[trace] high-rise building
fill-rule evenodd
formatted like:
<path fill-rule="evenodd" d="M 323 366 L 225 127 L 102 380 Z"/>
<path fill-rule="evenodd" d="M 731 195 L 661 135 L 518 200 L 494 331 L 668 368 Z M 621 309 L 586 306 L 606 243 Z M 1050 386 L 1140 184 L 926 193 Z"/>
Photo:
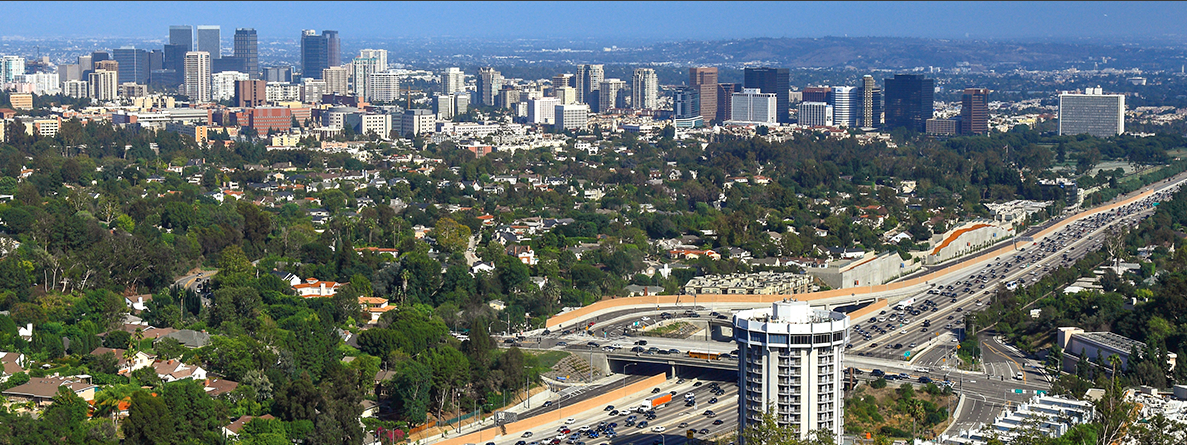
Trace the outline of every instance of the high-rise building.
<path fill-rule="evenodd" d="M 1095 88 L 1086 88 L 1084 93 L 1062 92 L 1059 97 L 1059 111 L 1058 122 L 1060 135 L 1070 135 L 1087 134 L 1101 138 L 1119 135 L 1124 132 L 1125 99 L 1124 95 L 1116 94 L 1103 94 L 1103 90 L 1099 86 Z"/>
<path fill-rule="evenodd" d="M 484 67 L 479 69 L 477 79 L 477 95 L 478 103 L 485 106 L 496 106 L 496 97 L 502 89 L 503 79 L 501 73 L 490 67 Z"/>
<path fill-rule="evenodd" d="M 570 104 L 577 103 L 577 98 L 578 96 L 576 88 L 572 87 L 558 87 L 552 89 L 552 97 L 557 98 L 560 102 L 560 104 Z"/>
<path fill-rule="evenodd" d="M 401 97 L 401 92 L 400 88 L 402 75 L 389 71 L 373 72 L 368 75 L 366 102 L 380 102 L 387 103 L 399 101 Z"/>
<path fill-rule="evenodd" d="M 237 89 L 237 82 L 249 80 L 249 76 L 245 73 L 230 71 L 215 73 L 211 75 L 211 94 L 212 100 L 217 101 L 231 100 L 236 97 Z"/>
<path fill-rule="evenodd" d="M 615 108 L 624 108 L 626 82 L 616 78 L 610 78 L 602 81 L 599 87 L 598 113 L 604 113 Z"/>
<path fill-rule="evenodd" d="M 561 105 L 558 98 L 552 97 L 546 98 L 534 99 L 528 100 L 527 109 L 527 122 L 535 124 L 545 124 L 550 125 L 555 123 L 556 109 L 556 105 Z"/>
<path fill-rule="evenodd" d="M 388 71 L 388 51 L 384 49 L 361 49 L 358 58 L 369 59 L 375 59 L 374 65 L 375 69 L 375 72 Z"/>
<path fill-rule="evenodd" d="M 701 116 L 700 109 L 700 96 L 699 89 L 692 87 L 684 87 L 676 90 L 673 100 L 673 114 L 675 118 L 680 119 L 692 118 Z"/>
<path fill-rule="evenodd" d="M 744 73 L 744 88 L 758 88 L 763 93 L 776 93 L 777 103 L 776 111 L 778 123 L 790 123 L 790 96 L 789 71 L 785 68 L 745 68 Z"/>
<path fill-rule="evenodd" d="M 648 68 L 639 68 L 634 71 L 632 82 L 632 100 L 631 107 L 638 110 L 642 109 L 653 110 L 658 107 L 658 78 L 654 69 Z"/>
<path fill-rule="evenodd" d="M 339 66 L 322 69 L 321 76 L 316 78 L 325 80 L 328 88 L 332 94 L 347 94 L 349 91 L 349 85 L 350 71 L 346 67 Z M 313 77 L 307 75 L 303 77 Z"/>
<path fill-rule="evenodd" d="M 576 80 L 574 74 L 564 73 L 555 75 L 551 80 L 551 84 L 553 89 L 566 87 L 576 88 Z"/>
<path fill-rule="evenodd" d="M 184 74 L 185 80 L 186 93 L 192 103 L 207 103 L 211 101 L 211 62 L 210 55 L 204 51 L 192 51 L 185 54 L 185 70 Z"/>
<path fill-rule="evenodd" d="M 762 93 L 758 88 L 743 88 L 742 92 L 732 94 L 731 99 L 731 122 L 757 124 L 777 124 L 777 95 L 773 93 Z"/>
<path fill-rule="evenodd" d="M 857 122 L 861 97 L 858 88 L 850 86 L 836 86 L 831 88 L 831 102 L 833 113 L 833 124 L 837 126 L 850 127 L 855 127 Z"/>
<path fill-rule="evenodd" d="M 742 85 L 734 83 L 717 83 L 717 90 L 716 99 L 718 104 L 731 104 L 732 100 L 732 94 L 742 91 Z M 720 122 L 730 121 L 732 117 L 731 106 L 718 106 L 715 119 Z"/>
<path fill-rule="evenodd" d="M 718 73 L 717 67 L 694 67 L 689 69 L 689 84 L 692 88 L 697 89 L 699 100 L 699 114 L 706 122 L 717 118 L 718 111 L 717 93 Z"/>
<path fill-rule="evenodd" d="M 884 90 L 885 98 L 885 126 L 889 129 L 905 127 L 918 132 L 926 132 L 926 121 L 932 118 L 934 113 L 934 80 L 921 75 L 896 74 L 894 78 L 885 79 L 885 86 Z"/>
<path fill-rule="evenodd" d="M 164 45 L 163 52 L 163 69 L 168 70 L 172 70 L 173 75 L 166 78 L 155 79 L 154 82 L 164 85 L 175 87 L 183 82 L 184 64 L 185 54 L 190 51 L 188 45 L 174 44 Z"/>
<path fill-rule="evenodd" d="M 118 96 L 118 72 L 98 69 L 88 75 L 89 97 L 94 100 L 103 101 L 115 100 Z"/>
<path fill-rule="evenodd" d="M 113 58 L 119 65 L 119 83 L 125 83 L 130 82 L 138 84 L 147 84 L 150 72 L 148 52 L 143 49 L 139 49 L 128 46 L 118 48 L 112 51 Z"/>
<path fill-rule="evenodd" d="M 326 30 L 320 35 L 313 30 L 303 30 L 301 41 L 301 60 L 302 76 L 319 79 L 325 69 L 341 65 L 340 41 L 337 32 Z"/>
<path fill-rule="evenodd" d="M 164 69 L 163 49 L 155 49 L 148 52 L 148 57 L 150 76 L 150 83 L 151 81 L 151 70 Z"/>
<path fill-rule="evenodd" d="M 585 129 L 588 122 L 589 106 L 585 104 L 569 104 L 567 105 L 555 105 L 555 111 L 554 124 L 555 128 L 563 130 L 576 130 Z"/>
<path fill-rule="evenodd" d="M 79 80 L 68 80 L 62 83 L 62 92 L 65 96 L 75 98 L 90 97 L 89 84 L 87 81 Z"/>
<path fill-rule="evenodd" d="M 448 95 L 459 92 L 465 91 L 464 72 L 456 67 L 450 67 L 443 70 L 441 73 L 442 94 Z"/>
<path fill-rule="evenodd" d="M 199 25 L 197 28 L 197 41 L 196 50 L 209 53 L 212 60 L 217 59 L 221 57 L 221 29 L 219 25 Z"/>
<path fill-rule="evenodd" d="M 833 106 L 825 102 L 801 102 L 798 107 L 798 125 L 814 127 L 829 126 L 834 126 L 834 111 Z"/>
<path fill-rule="evenodd" d="M 848 338 L 849 318 L 845 313 L 811 308 L 807 302 L 774 302 L 771 308 L 737 311 L 733 318 L 733 333 L 739 350 L 738 371 L 738 430 L 762 423 L 763 413 L 771 412 L 779 426 L 792 428 L 800 439 L 807 439 L 814 431 L 823 430 L 831 434 L 833 438 L 840 438 L 843 432 L 843 357 Z"/>
<path fill-rule="evenodd" d="M 878 87 L 875 79 L 870 74 L 863 76 L 862 88 L 860 86 L 861 102 L 858 124 L 861 128 L 876 128 L 882 125 L 882 104 L 883 100 L 881 88 Z"/>
<path fill-rule="evenodd" d="M 578 65 L 575 79 L 578 98 L 578 102 L 591 105 L 591 109 L 597 109 L 596 104 L 599 94 L 594 92 L 598 90 L 604 78 L 604 65 L 598 64 L 588 64 L 586 65 Z"/>
<path fill-rule="evenodd" d="M 16 76 L 25 74 L 25 59 L 21 56 L 7 55 L 0 59 L 0 83 L 9 82 L 13 82 Z"/>
<path fill-rule="evenodd" d="M 193 27 L 190 25 L 175 25 L 169 27 L 169 45 L 179 45 L 184 47 L 183 54 L 194 49 L 194 42 Z"/>
<path fill-rule="evenodd" d="M 832 91 L 831 87 L 825 86 L 820 86 L 816 87 L 805 87 L 802 91 L 802 102 L 823 102 L 828 103 L 832 101 L 830 95 Z"/>
<path fill-rule="evenodd" d="M 242 80 L 237 82 L 236 95 L 237 107 L 258 107 L 266 105 L 266 86 L 267 82 L 262 80 Z"/>
<path fill-rule="evenodd" d="M 988 114 L 989 90 L 984 88 L 966 88 L 963 93 L 962 97 L 961 120 L 961 134 L 978 135 L 983 135 L 988 134 Z"/>
<path fill-rule="evenodd" d="M 278 66 L 276 67 L 268 67 L 264 69 L 264 80 L 268 82 L 291 82 L 293 79 L 293 69 L 289 66 Z"/>
<path fill-rule="evenodd" d="M 310 78 L 304 78 L 301 85 L 302 89 L 302 102 L 309 103 L 320 103 L 324 94 L 330 94 L 328 84 L 323 80 L 318 80 Z"/>
<path fill-rule="evenodd" d="M 116 60 L 104 59 L 102 60 L 96 60 L 93 65 L 94 65 L 94 70 L 104 70 L 116 73 L 118 77 L 119 64 Z"/>
<path fill-rule="evenodd" d="M 365 100 L 370 99 L 370 87 L 369 83 L 371 74 L 386 71 L 385 63 L 381 65 L 380 59 L 375 57 L 363 57 L 361 54 L 360 57 L 355 58 L 350 65 L 353 80 L 352 91 L 358 98 Z"/>
<path fill-rule="evenodd" d="M 242 60 L 244 71 L 249 75 L 251 79 L 260 79 L 261 76 L 258 57 L 258 40 L 255 28 L 237 28 L 234 35 L 233 48 L 233 56 Z"/>

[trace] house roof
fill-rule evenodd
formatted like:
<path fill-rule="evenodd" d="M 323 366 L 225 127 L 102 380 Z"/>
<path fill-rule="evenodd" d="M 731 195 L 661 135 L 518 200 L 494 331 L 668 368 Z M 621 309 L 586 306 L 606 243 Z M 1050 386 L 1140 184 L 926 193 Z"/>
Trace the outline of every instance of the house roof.
<path fill-rule="evenodd" d="M 35 378 L 24 384 L 9 389 L 3 392 L 4 395 L 30 397 L 47 399 L 51 398 L 57 393 L 59 386 L 67 386 L 72 390 L 76 392 L 84 390 L 91 387 L 95 387 L 95 385 L 79 381 L 62 378 L 49 377 Z"/>
<path fill-rule="evenodd" d="M 265 415 L 257 417 L 251 416 L 242 416 L 238 419 L 223 428 L 228 430 L 237 435 L 244 425 L 245 425 L 252 420 L 257 419 L 275 419 L 275 417 L 269 414 L 265 414 Z"/>
<path fill-rule="evenodd" d="M 21 354 L 17 352 L 0 352 L 0 364 L 2 364 L 2 374 L 10 375 L 25 371 L 17 362 Z"/>
<path fill-rule="evenodd" d="M 237 382 L 223 379 L 207 379 L 204 386 L 207 393 L 213 397 L 235 390 L 239 384 Z"/>
<path fill-rule="evenodd" d="M 210 343 L 210 334 L 204 332 L 186 329 L 174 332 L 164 336 L 164 337 L 173 338 L 179 341 L 180 343 L 189 348 L 197 348 L 205 346 Z"/>

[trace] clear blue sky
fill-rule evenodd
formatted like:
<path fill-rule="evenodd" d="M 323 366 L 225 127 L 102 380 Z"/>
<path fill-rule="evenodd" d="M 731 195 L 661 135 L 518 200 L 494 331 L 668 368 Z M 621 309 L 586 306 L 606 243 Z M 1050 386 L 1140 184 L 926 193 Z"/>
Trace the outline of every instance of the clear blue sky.
<path fill-rule="evenodd" d="M 70 36 L 125 37 L 164 37 L 170 24 L 221 25 L 227 38 L 236 27 L 253 27 L 264 39 L 298 36 L 301 29 L 337 29 L 343 39 L 373 37 L 589 38 L 594 39 L 700 40 L 760 37 L 887 36 L 949 38 L 1108 37 L 1184 35 L 1183 21 L 1187 16 L 1187 2 L 560 2 L 280 2 L 4 2 L 0 22 L 0 35 L 36 37 Z"/>

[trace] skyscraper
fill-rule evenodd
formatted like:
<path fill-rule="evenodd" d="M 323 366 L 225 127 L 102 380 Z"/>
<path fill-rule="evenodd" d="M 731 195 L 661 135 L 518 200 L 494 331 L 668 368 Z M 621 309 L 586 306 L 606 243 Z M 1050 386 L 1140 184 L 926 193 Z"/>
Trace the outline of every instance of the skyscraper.
<path fill-rule="evenodd" d="M 831 87 L 825 86 L 818 87 L 805 87 L 802 91 L 802 102 L 831 102 L 830 94 L 832 93 Z"/>
<path fill-rule="evenodd" d="M 829 126 L 833 126 L 834 110 L 832 106 L 825 102 L 812 102 L 806 101 L 800 103 L 798 107 L 798 125 L 813 127 Z"/>
<path fill-rule="evenodd" d="M 349 91 L 349 82 L 350 72 L 346 67 L 339 66 L 327 68 L 322 70 L 320 78 L 325 80 L 327 84 L 327 89 L 334 94 L 347 94 Z M 303 77 L 313 77 L 307 75 Z"/>
<path fill-rule="evenodd" d="M 148 52 L 143 49 L 139 49 L 129 46 L 113 49 L 113 59 L 119 63 L 119 74 L 118 83 L 125 83 L 130 82 L 138 84 L 147 84 L 150 71 L 149 67 Z"/>
<path fill-rule="evenodd" d="M 831 100 L 830 104 L 833 110 L 833 125 L 848 127 L 855 127 L 857 121 L 861 97 L 860 92 L 857 88 L 849 86 L 837 86 L 832 88 L 830 96 Z"/>
<path fill-rule="evenodd" d="M 777 124 L 777 96 L 773 93 L 762 93 L 758 88 L 744 88 L 742 92 L 731 94 L 731 121 L 743 123 L 766 124 Z"/>
<path fill-rule="evenodd" d="M 569 87 L 576 88 L 576 80 L 573 74 L 564 73 L 562 74 L 558 74 L 552 77 L 551 81 L 553 89 L 560 88 Z"/>
<path fill-rule="evenodd" d="M 102 101 L 114 100 L 118 95 L 118 72 L 98 69 L 88 75 L 89 97 L 92 99 Z"/>
<path fill-rule="evenodd" d="M 874 78 L 870 75 L 864 75 L 863 80 L 862 87 L 860 88 L 862 101 L 859 116 L 858 125 L 863 128 L 876 128 L 881 126 L 883 97 L 881 88 L 878 87 Z"/>
<path fill-rule="evenodd" d="M 934 80 L 926 78 L 922 75 L 914 75 L 898 74 L 893 78 L 885 80 L 885 127 L 890 128 L 906 127 L 919 132 L 926 131 L 926 121 L 933 117 Z"/>
<path fill-rule="evenodd" d="M 293 70 L 291 66 L 277 66 L 275 67 L 268 67 L 264 69 L 264 79 L 268 82 L 291 82 L 293 79 Z"/>
<path fill-rule="evenodd" d="M 260 79 L 261 76 L 258 57 L 258 43 L 257 34 L 254 28 L 237 28 L 235 32 L 233 46 L 233 55 L 243 61 L 243 67 L 245 71 L 251 79 Z"/>
<path fill-rule="evenodd" d="M 236 83 L 236 99 L 238 107 L 257 107 L 266 105 L 266 81 L 260 80 L 241 80 Z"/>
<path fill-rule="evenodd" d="M 194 46 L 193 37 L 193 29 L 191 25 L 175 25 L 169 27 L 169 45 L 179 45 L 185 48 L 182 52 L 184 58 L 184 53 L 193 50 Z"/>
<path fill-rule="evenodd" d="M 807 302 L 774 302 L 771 308 L 737 311 L 733 319 L 733 334 L 739 350 L 738 371 L 738 430 L 762 423 L 762 415 L 770 409 L 779 427 L 792 427 L 800 439 L 808 439 L 815 429 L 827 431 L 835 438 L 840 438 L 843 432 L 843 357 L 848 338 L 849 318 L 845 313 L 811 308 Z"/>
<path fill-rule="evenodd" d="M 591 105 L 591 109 L 598 109 L 595 106 L 598 99 L 598 94 L 593 92 L 597 91 L 604 77 L 604 66 L 600 64 L 592 65 L 577 65 L 576 84 L 576 88 L 579 102 Z"/>
<path fill-rule="evenodd" d="M 175 87 L 183 82 L 185 54 L 190 51 L 188 45 L 172 44 L 164 45 L 163 69 L 167 71 L 158 79 L 154 79 L 154 82 L 171 87 Z"/>
<path fill-rule="evenodd" d="M 599 97 L 598 104 L 599 104 L 598 113 L 604 113 L 615 108 L 622 108 L 624 104 L 625 94 L 626 82 L 616 78 L 602 80 L 598 90 Z"/>
<path fill-rule="evenodd" d="M 351 63 L 353 82 L 353 91 L 356 96 L 364 100 L 370 100 L 371 85 L 369 83 L 371 74 L 378 73 L 386 71 L 386 51 L 382 50 L 363 50 Z M 378 54 L 373 51 L 383 51 L 383 54 Z"/>
<path fill-rule="evenodd" d="M 658 107 L 658 79 L 654 69 L 646 68 L 639 68 L 634 71 L 632 86 L 632 108 L 637 110 L 642 109 L 653 110 Z"/>
<path fill-rule="evenodd" d="M 962 96 L 961 121 L 961 126 L 960 133 L 972 135 L 984 135 L 988 133 L 988 101 L 989 90 L 984 88 L 966 88 Z"/>
<path fill-rule="evenodd" d="M 402 76 L 393 71 L 381 71 L 369 73 L 365 99 L 369 102 L 394 102 L 400 100 L 401 94 L 400 85 Z"/>
<path fill-rule="evenodd" d="M 26 70 L 25 61 L 24 56 L 8 55 L 0 58 L 0 82 L 13 82 L 18 75 L 24 75 Z"/>
<path fill-rule="evenodd" d="M 1124 133 L 1125 96 L 1118 94 L 1104 94 L 1100 87 L 1086 89 L 1084 93 L 1062 92 L 1059 97 L 1059 111 L 1058 122 L 1060 135 L 1068 135 L 1087 134 L 1098 137 L 1109 137 Z"/>
<path fill-rule="evenodd" d="M 301 58 L 302 76 L 320 79 L 321 74 L 324 69 L 341 65 L 340 42 L 337 31 L 325 30 L 320 36 L 313 30 L 303 30 L 301 41 Z"/>
<path fill-rule="evenodd" d="M 442 93 L 446 95 L 464 91 L 465 90 L 464 73 L 458 67 L 450 67 L 443 70 L 441 74 Z"/>
<path fill-rule="evenodd" d="M 490 67 L 484 67 L 479 69 L 477 79 L 477 92 L 476 97 L 479 104 L 486 106 L 495 106 L 495 99 L 502 88 L 503 80 L 503 76 L 497 71 Z"/>
<path fill-rule="evenodd" d="M 785 68 L 745 68 L 744 73 L 744 88 L 758 88 L 764 93 L 776 93 L 777 105 L 777 122 L 782 123 L 790 123 L 790 96 L 789 71 Z"/>
<path fill-rule="evenodd" d="M 741 91 L 743 85 L 734 83 L 717 83 L 717 104 L 731 104 L 733 94 Z M 724 122 L 732 119 L 732 113 L 731 106 L 718 106 L 715 119 L 720 122 Z"/>
<path fill-rule="evenodd" d="M 717 92 L 718 70 L 716 67 L 694 67 L 689 69 L 689 85 L 697 90 L 700 104 L 699 115 L 707 122 L 716 118 L 718 113 Z"/>
<path fill-rule="evenodd" d="M 197 28 L 197 50 L 209 53 L 211 60 L 221 58 L 221 29 L 219 25 L 199 25 Z"/>
<path fill-rule="evenodd" d="M 211 101 L 211 62 L 210 55 L 203 51 L 192 51 L 186 53 L 185 60 L 185 72 L 184 72 L 186 92 L 191 102 L 196 103 L 207 103 Z"/>

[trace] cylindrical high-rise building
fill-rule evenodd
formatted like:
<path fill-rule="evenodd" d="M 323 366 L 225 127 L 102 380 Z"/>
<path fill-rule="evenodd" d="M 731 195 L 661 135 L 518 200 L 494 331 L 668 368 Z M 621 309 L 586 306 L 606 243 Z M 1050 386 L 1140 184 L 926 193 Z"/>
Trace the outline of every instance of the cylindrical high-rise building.
<path fill-rule="evenodd" d="M 734 334 L 739 350 L 739 431 L 761 422 L 764 411 L 771 410 L 780 426 L 796 427 L 801 439 L 806 439 L 813 430 L 827 430 L 837 439 L 843 432 L 843 356 L 848 337 L 849 318 L 845 313 L 812 309 L 807 302 L 784 301 L 773 303 L 772 308 L 738 311 L 733 318 Z"/>

